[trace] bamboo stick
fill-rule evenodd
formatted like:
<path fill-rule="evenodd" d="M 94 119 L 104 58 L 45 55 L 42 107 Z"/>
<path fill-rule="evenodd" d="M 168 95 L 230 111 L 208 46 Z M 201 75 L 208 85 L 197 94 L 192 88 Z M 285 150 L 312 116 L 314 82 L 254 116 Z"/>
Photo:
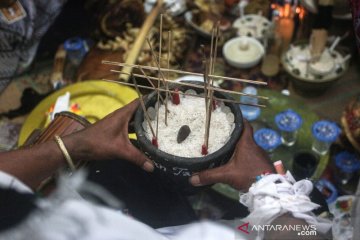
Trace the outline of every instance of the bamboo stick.
<path fill-rule="evenodd" d="M 252 80 L 235 78 L 215 75 L 209 75 L 209 77 L 214 78 L 225 80 L 254 84 L 259 85 L 267 85 L 267 83 L 266 82 L 256 81 Z M 108 61 L 103 60 L 102 63 L 105 64 L 117 66 L 126 67 L 137 68 L 142 67 L 143 69 L 150 70 L 158 70 L 157 67 L 145 66 L 144 65 L 130 64 L 116 62 Z M 160 68 L 161 71 L 166 72 L 170 72 L 188 75 L 191 75 L 203 77 L 203 73 L 196 73 L 192 72 L 173 69 Z"/>
<path fill-rule="evenodd" d="M 249 106 L 257 107 L 266 108 L 266 106 L 261 104 L 257 104 L 241 103 L 241 102 L 229 99 L 225 99 L 214 97 L 213 100 L 231 103 L 239 104 Z M 193 94 L 186 94 L 182 92 L 177 92 L 172 90 L 160 89 L 158 90 L 161 92 L 177 93 L 179 94 L 187 96 L 190 96 L 202 98 L 204 97 L 199 95 Z M 116 83 L 127 86 L 135 86 L 134 84 L 130 83 L 107 79 L 102 79 L 102 81 Z M 140 88 L 152 90 L 157 90 L 157 89 L 152 87 L 140 85 L 137 86 Z"/>
<path fill-rule="evenodd" d="M 224 89 L 212 87 L 210 87 L 210 89 L 218 92 L 222 92 L 232 94 L 238 95 L 251 97 L 265 100 L 269 100 L 269 98 L 264 96 L 255 95 L 247 94 L 242 92 L 238 92 Z M 164 80 L 168 83 L 170 83 L 184 86 L 188 86 L 200 89 L 203 89 L 203 87 L 196 84 L 189 83 L 183 82 L 177 82 L 167 79 Z M 153 77 L 146 75 L 146 76 L 139 74 L 133 74 L 135 77 L 146 78 L 153 80 L 160 81 L 157 77 Z M 115 72 L 117 73 L 122 71 L 114 70 L 110 70 L 111 72 Z"/>

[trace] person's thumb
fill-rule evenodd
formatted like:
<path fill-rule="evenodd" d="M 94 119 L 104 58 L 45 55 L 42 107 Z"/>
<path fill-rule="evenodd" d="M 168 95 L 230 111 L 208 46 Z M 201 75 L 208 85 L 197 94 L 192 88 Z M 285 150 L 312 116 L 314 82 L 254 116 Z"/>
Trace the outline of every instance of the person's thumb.
<path fill-rule="evenodd" d="M 129 141 L 129 147 L 128 145 L 127 150 L 124 154 L 124 158 L 125 158 L 129 161 L 137 165 L 143 169 L 148 172 L 153 172 L 154 170 L 154 165 L 152 161 L 148 158 Z"/>
<path fill-rule="evenodd" d="M 227 181 L 226 173 L 227 171 L 226 166 L 222 166 L 217 168 L 206 170 L 195 174 L 189 179 L 190 183 L 194 186 L 200 186 L 212 184 L 221 182 L 222 183 L 226 183 Z"/>
<path fill-rule="evenodd" d="M 127 115 L 128 118 L 131 118 L 133 114 L 134 114 L 138 107 L 139 107 L 140 103 L 139 99 L 137 99 L 139 98 L 135 99 L 131 102 L 122 108 L 127 111 L 128 114 Z"/>

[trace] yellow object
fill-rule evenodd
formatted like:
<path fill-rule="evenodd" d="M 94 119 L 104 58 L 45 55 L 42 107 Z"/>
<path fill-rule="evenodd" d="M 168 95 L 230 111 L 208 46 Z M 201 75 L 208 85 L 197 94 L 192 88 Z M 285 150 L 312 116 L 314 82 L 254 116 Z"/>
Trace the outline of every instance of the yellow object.
<path fill-rule="evenodd" d="M 87 81 L 73 84 L 65 87 L 53 93 L 40 102 L 29 115 L 23 125 L 20 134 L 18 142 L 18 146 L 22 145 L 34 129 L 42 129 L 46 127 L 46 113 L 55 102 L 58 97 L 64 94 L 68 91 L 71 95 L 70 104 L 77 103 L 81 108 L 82 116 L 83 116 L 93 123 L 119 108 L 129 103 L 138 97 L 136 91 L 129 87 L 114 83 L 98 80 L 96 81 Z M 130 138 L 134 138 L 135 134 L 130 134 Z"/>
<path fill-rule="evenodd" d="M 57 134 L 56 136 L 55 134 L 54 139 L 64 156 L 66 160 L 71 171 L 75 171 L 75 169 L 76 169 L 73 161 L 70 155 L 67 150 L 65 145 L 62 140 Z"/>

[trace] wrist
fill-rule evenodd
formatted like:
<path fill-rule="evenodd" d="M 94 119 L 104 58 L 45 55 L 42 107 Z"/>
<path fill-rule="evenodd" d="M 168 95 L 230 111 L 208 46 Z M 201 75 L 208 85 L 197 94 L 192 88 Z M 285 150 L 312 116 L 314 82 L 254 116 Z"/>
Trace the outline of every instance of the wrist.
<path fill-rule="evenodd" d="M 271 173 L 275 173 L 275 170 L 273 165 L 272 165 L 269 160 L 268 162 L 265 162 L 258 165 L 251 171 L 247 171 L 248 175 L 249 174 L 247 178 L 248 181 L 246 183 L 244 187 L 244 190 L 247 192 L 252 184 L 253 183 L 256 181 L 256 177 L 264 174 Z"/>
<path fill-rule="evenodd" d="M 75 134 L 68 135 L 62 138 L 68 152 L 74 162 L 76 166 L 78 162 L 87 160 L 91 160 L 93 156 L 92 151 L 94 148 L 91 144 L 92 143 L 85 138 L 84 138 L 81 133 L 73 133 Z"/>

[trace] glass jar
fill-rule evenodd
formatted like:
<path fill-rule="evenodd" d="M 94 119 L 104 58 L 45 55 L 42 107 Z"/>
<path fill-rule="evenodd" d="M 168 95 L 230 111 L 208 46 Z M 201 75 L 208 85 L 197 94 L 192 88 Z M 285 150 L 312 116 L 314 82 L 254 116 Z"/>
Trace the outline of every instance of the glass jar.
<path fill-rule="evenodd" d="M 257 130 L 254 135 L 254 139 L 257 144 L 258 145 L 262 148 L 269 153 L 272 153 L 281 143 L 280 135 L 275 131 L 271 129 L 267 128 L 262 128 L 258 130 Z"/>
<path fill-rule="evenodd" d="M 330 146 L 337 138 L 340 133 L 340 129 L 337 125 L 336 123 L 330 121 L 322 120 L 321 121 L 315 122 L 312 127 L 313 142 L 312 146 L 312 150 L 320 155 L 326 155 L 328 151 Z"/>
<path fill-rule="evenodd" d="M 275 122 L 278 128 L 280 129 L 281 133 L 281 140 L 283 144 L 287 146 L 291 146 L 295 144 L 297 137 L 298 129 L 301 127 L 302 123 L 302 119 L 299 114 L 292 110 L 287 110 L 280 113 L 275 116 Z"/>
<path fill-rule="evenodd" d="M 243 117 L 249 121 L 251 121 L 256 120 L 259 116 L 261 112 L 260 108 L 258 107 L 246 105 L 240 105 L 240 107 Z M 258 98 L 247 96 L 241 96 L 240 98 L 240 102 L 246 104 L 251 104 L 255 105 L 258 104 Z M 246 94 L 255 95 L 257 95 L 257 90 L 256 88 L 251 86 L 248 86 L 244 88 L 242 92 Z"/>
<path fill-rule="evenodd" d="M 338 181 L 339 182 L 344 185 L 348 183 L 354 176 L 356 172 L 360 169 L 360 161 L 356 155 L 347 151 L 343 151 L 337 154 L 336 153 L 334 160 L 335 160 L 336 172 L 336 177 Z"/>

